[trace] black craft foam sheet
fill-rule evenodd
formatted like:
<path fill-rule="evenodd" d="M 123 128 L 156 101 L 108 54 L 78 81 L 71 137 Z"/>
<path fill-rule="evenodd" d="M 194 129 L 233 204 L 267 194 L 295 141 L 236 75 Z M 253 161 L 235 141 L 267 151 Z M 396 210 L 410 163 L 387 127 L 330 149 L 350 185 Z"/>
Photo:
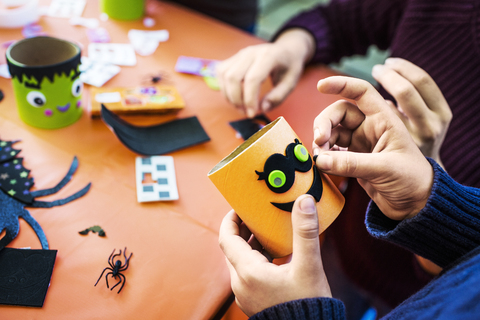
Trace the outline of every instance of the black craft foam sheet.
<path fill-rule="evenodd" d="M 272 122 L 264 115 L 259 115 L 254 118 L 248 118 L 240 120 L 230 122 L 229 124 L 241 135 L 244 140 L 246 140 L 266 125 Z"/>
<path fill-rule="evenodd" d="M 168 153 L 211 140 L 196 117 L 192 117 L 174 120 L 166 123 L 150 126 L 135 126 L 122 119 L 102 105 L 101 115 L 103 120 L 112 130 L 123 144 L 131 150 L 139 154 L 147 156 L 160 155 Z"/>
<path fill-rule="evenodd" d="M 42 307 L 44 302 L 49 285 L 56 257 L 57 250 L 38 250 L 7 248 L 0 250 L 0 304 L 5 305 L 11 305 L 37 307 Z"/>

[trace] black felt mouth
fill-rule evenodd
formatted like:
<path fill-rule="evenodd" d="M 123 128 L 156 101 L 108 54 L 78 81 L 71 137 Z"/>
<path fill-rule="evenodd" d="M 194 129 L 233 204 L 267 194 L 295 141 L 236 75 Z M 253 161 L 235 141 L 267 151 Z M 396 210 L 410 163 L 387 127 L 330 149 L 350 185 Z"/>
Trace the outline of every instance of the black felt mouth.
<path fill-rule="evenodd" d="M 310 188 L 306 193 L 314 197 L 317 202 L 321 199 L 323 191 L 323 187 L 322 180 L 320 176 L 320 175 L 315 167 L 313 167 L 314 177 L 312 184 Z M 292 202 L 282 203 L 276 203 L 272 202 L 270 203 L 279 209 L 288 212 L 292 212 L 294 203 L 296 201 L 290 201 Z"/>

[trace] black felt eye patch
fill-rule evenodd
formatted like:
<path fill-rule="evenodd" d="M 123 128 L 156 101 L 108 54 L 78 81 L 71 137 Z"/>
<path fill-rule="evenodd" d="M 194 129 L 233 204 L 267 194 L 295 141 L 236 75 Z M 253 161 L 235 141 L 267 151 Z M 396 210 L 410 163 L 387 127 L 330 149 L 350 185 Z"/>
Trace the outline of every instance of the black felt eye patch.
<path fill-rule="evenodd" d="M 308 172 L 312 167 L 313 163 L 311 158 L 309 155 L 307 161 L 301 162 L 296 156 L 294 151 L 296 146 L 301 144 L 297 138 L 294 143 L 290 143 L 286 148 L 285 155 L 277 153 L 271 155 L 265 163 L 263 172 L 255 171 L 259 177 L 258 180 L 265 180 L 266 183 L 270 190 L 276 193 L 283 193 L 289 190 L 293 186 L 295 179 L 295 171 L 304 172 Z M 269 175 L 276 170 L 283 172 L 285 176 L 285 183 L 280 187 L 276 187 L 271 184 L 269 180 Z"/>

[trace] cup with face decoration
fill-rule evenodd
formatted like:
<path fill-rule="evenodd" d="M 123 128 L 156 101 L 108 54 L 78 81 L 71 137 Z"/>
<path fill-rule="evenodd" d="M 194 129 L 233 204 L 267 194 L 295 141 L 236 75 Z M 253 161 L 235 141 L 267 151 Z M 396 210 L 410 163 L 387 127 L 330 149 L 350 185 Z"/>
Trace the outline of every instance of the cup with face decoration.
<path fill-rule="evenodd" d="M 292 253 L 292 237 L 291 213 L 295 199 L 301 195 L 309 194 L 315 198 L 321 233 L 333 222 L 343 208 L 344 198 L 328 176 L 318 171 L 314 164 L 313 159 L 298 137 L 283 117 L 279 117 L 253 135 L 220 162 L 209 172 L 208 176 L 217 188 L 267 252 L 274 258 L 282 257 Z"/>
<path fill-rule="evenodd" d="M 11 44 L 6 53 L 8 67 L 11 75 L 14 92 L 20 117 L 25 123 L 38 128 L 53 129 L 64 127 L 76 122 L 82 116 L 82 105 L 81 96 L 83 85 L 79 78 L 80 74 L 79 68 L 81 53 L 79 46 L 71 42 L 53 37 L 40 36 L 21 40 Z"/>

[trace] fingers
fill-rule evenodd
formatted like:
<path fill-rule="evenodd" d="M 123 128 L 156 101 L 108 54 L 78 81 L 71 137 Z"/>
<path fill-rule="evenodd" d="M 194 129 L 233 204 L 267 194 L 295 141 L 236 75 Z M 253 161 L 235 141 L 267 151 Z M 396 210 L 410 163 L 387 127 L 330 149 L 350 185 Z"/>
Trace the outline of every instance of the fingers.
<path fill-rule="evenodd" d="M 406 115 L 413 121 L 420 121 L 429 116 L 429 110 L 447 117 L 451 113 L 448 104 L 439 88 L 427 72 L 409 61 L 399 58 L 390 58 L 385 61 L 385 65 L 378 65 L 373 68 L 372 73 L 373 77 L 396 99 L 399 106 L 401 106 Z"/>
<path fill-rule="evenodd" d="M 316 167 L 323 172 L 344 177 L 350 177 L 364 179 L 368 180 L 373 177 L 380 176 L 384 173 L 385 165 L 385 161 L 378 157 L 372 157 L 372 155 L 368 153 L 359 153 L 347 151 L 327 151 L 319 154 L 316 159 Z"/>
<path fill-rule="evenodd" d="M 348 99 L 354 100 L 362 113 L 368 116 L 384 111 L 386 107 L 384 98 L 379 94 L 371 84 L 363 80 L 354 78 L 339 76 L 335 76 L 320 80 L 317 84 L 317 90 L 322 93 L 327 94 L 336 94 Z"/>
<path fill-rule="evenodd" d="M 248 117 L 253 118 L 259 110 L 259 97 L 261 85 L 269 76 L 274 66 L 275 61 L 269 56 L 268 51 L 273 44 L 263 44 L 242 49 L 237 54 L 221 63 L 217 68 L 217 75 L 221 92 L 229 102 L 246 113 Z"/>
<path fill-rule="evenodd" d="M 245 48 L 232 57 L 220 63 L 217 67 L 216 73 L 219 84 L 220 90 L 225 98 L 237 108 L 241 110 L 245 111 L 244 106 L 245 104 L 243 100 L 243 83 L 245 75 L 250 67 L 254 57 L 246 52 L 250 48 Z"/>
<path fill-rule="evenodd" d="M 330 149 L 335 144 L 342 147 L 346 147 L 350 144 L 352 131 L 358 127 L 365 120 L 365 115 L 360 111 L 356 105 L 344 100 L 339 100 L 326 108 L 314 121 L 314 154 L 317 147 L 325 151 Z"/>
<path fill-rule="evenodd" d="M 235 269 L 241 262 L 249 259 L 249 256 L 251 260 L 252 247 L 241 237 L 241 220 L 233 210 L 226 215 L 222 221 L 220 228 L 219 235 L 219 244 L 226 257 Z"/>
<path fill-rule="evenodd" d="M 293 250 L 292 263 L 295 267 L 303 270 L 310 269 L 318 270 L 321 265 L 318 218 L 315 201 L 310 195 L 301 195 L 296 201 L 293 208 L 292 213 L 293 243 Z"/>

